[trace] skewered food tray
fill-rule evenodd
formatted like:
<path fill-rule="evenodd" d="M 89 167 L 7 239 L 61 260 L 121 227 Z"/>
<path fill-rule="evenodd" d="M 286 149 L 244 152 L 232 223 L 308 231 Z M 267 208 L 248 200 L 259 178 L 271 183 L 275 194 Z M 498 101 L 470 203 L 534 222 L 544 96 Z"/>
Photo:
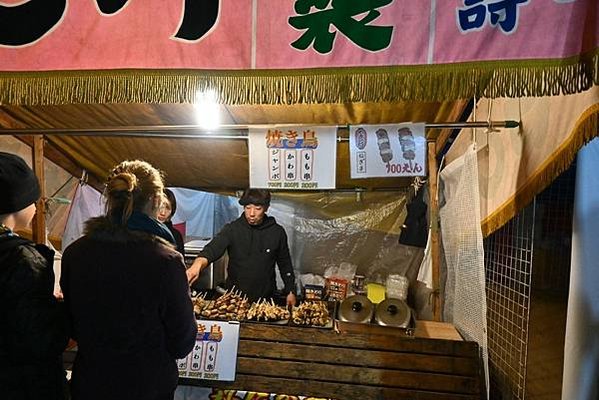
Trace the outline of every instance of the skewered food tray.
<path fill-rule="evenodd" d="M 250 307 L 250 304 L 247 298 L 239 291 L 235 291 L 234 288 L 224 293 L 221 297 L 209 301 L 202 297 L 196 297 L 194 300 L 194 311 L 197 317 L 204 319 L 208 319 L 234 321 L 241 321 L 245 319 L 246 314 Z"/>
<path fill-rule="evenodd" d="M 260 299 L 258 302 L 252 303 L 246 315 L 246 320 L 252 322 L 263 322 L 284 325 L 288 323 L 290 317 L 290 313 L 288 309 L 284 307 L 276 305 L 272 299 L 269 301 L 265 299 Z"/>
<path fill-rule="evenodd" d="M 317 301 L 305 301 L 298 306 L 292 309 L 291 321 L 292 325 L 330 329 L 333 327 L 333 317 L 335 314 L 335 302 Z"/>

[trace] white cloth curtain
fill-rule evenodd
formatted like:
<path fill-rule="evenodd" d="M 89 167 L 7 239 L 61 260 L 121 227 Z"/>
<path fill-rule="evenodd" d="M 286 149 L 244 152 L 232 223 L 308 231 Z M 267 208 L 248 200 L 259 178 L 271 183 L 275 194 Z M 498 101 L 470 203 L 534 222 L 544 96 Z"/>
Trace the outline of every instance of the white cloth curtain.
<path fill-rule="evenodd" d="M 94 217 L 104 214 L 104 200 L 100 193 L 95 189 L 88 185 L 79 185 L 76 191 L 70 207 L 69 213 L 62 239 L 62 249 L 64 250 L 70 244 L 83 235 L 84 225 L 87 220 Z"/>

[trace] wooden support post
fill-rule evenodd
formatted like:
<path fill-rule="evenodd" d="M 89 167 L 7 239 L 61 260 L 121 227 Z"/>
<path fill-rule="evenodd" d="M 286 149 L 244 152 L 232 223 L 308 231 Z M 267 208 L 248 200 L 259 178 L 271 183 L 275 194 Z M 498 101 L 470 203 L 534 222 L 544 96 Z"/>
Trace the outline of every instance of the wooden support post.
<path fill-rule="evenodd" d="M 431 227 L 430 233 L 431 237 L 430 246 L 432 265 L 433 290 L 432 297 L 433 305 L 432 303 L 433 317 L 435 321 L 441 321 L 441 304 L 440 281 L 440 267 L 439 214 L 438 200 L 436 195 L 437 191 L 438 183 L 436 153 L 436 142 L 428 142 L 428 149 L 429 193 L 429 219 Z"/>
<path fill-rule="evenodd" d="M 44 139 L 43 135 L 33 135 L 32 159 L 33 169 L 40 185 L 41 191 L 41 196 L 36 205 L 37 210 L 32 225 L 32 240 L 37 243 L 45 243 L 46 235 L 46 225 L 45 220 L 46 208 L 45 197 L 46 199 L 45 187 L 44 164 Z"/>

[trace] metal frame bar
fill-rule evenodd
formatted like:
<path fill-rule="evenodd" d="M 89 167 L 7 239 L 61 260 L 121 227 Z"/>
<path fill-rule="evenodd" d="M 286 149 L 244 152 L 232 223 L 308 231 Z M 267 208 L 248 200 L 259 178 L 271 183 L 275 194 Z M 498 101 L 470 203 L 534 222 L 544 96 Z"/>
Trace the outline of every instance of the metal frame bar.
<path fill-rule="evenodd" d="M 257 125 L 222 125 L 215 129 L 207 129 L 198 125 L 159 125 L 137 126 L 123 126 L 88 128 L 0 128 L 0 135 L 38 135 L 71 136 L 91 136 L 106 137 L 110 136 L 127 137 L 148 137 L 157 138 L 208 139 L 247 140 L 249 135 L 236 133 L 254 128 L 274 127 L 281 128 L 289 127 L 328 126 L 324 124 L 275 124 L 271 125 L 263 124 Z M 516 128 L 520 126 L 518 121 L 505 120 L 507 121 L 491 121 L 446 123 L 425 123 L 425 129 L 445 129 L 484 128 L 488 129 L 503 128 Z M 338 128 L 347 129 L 349 125 L 334 125 Z M 338 141 L 348 141 L 348 137 L 338 137 Z M 230 132 L 229 135 L 223 132 Z"/>

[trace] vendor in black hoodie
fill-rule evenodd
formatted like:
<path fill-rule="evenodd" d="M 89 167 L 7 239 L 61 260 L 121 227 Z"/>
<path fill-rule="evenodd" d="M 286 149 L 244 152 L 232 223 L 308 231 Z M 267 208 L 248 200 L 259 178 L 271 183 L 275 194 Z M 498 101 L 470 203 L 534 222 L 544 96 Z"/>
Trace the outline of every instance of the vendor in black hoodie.
<path fill-rule="evenodd" d="M 227 251 L 229 256 L 227 286 L 239 289 L 252 301 L 273 296 L 276 289 L 275 270 L 275 263 L 277 264 L 285 287 L 286 301 L 288 305 L 295 305 L 296 301 L 295 292 L 295 279 L 285 231 L 281 225 L 277 224 L 275 219 L 266 215 L 270 202 L 270 194 L 268 190 L 258 189 L 246 189 L 239 202 L 244 208 L 243 214 L 236 220 L 226 225 L 212 241 L 206 245 L 187 272 L 190 283 L 194 282 L 205 267 L 218 259 Z"/>

